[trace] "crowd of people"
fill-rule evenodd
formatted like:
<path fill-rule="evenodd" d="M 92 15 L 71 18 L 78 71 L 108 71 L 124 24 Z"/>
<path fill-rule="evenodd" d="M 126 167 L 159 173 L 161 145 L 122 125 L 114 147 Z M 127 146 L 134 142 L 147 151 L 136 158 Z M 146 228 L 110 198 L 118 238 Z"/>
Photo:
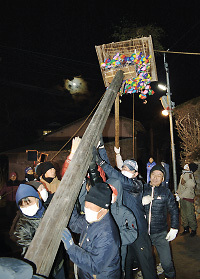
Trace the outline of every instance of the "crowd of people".
<path fill-rule="evenodd" d="M 152 246 L 156 248 L 165 278 L 175 278 L 176 274 L 169 243 L 176 238 L 179 228 L 179 210 L 184 230 L 181 235 L 190 234 L 191 238 L 195 236 L 197 227 L 194 206 L 195 184 L 194 173 L 198 167 L 195 163 L 185 164 L 177 192 L 173 194 L 169 188 L 169 167 L 164 160 L 158 165 L 151 156 L 147 165 L 147 183 L 140 179 L 138 164 L 134 159 L 129 158 L 123 161 L 120 152 L 120 148 L 114 148 L 116 159 L 116 168 L 111 167 L 102 136 L 97 146 L 93 150 L 93 157 L 83 182 L 68 225 L 63 231 L 62 238 L 49 278 L 63 279 L 68 278 L 69 264 L 69 258 L 74 264 L 74 275 L 76 279 L 84 279 L 88 278 L 105 279 L 136 278 L 140 271 L 144 279 L 154 279 L 158 277 Z M 23 258 L 29 246 L 51 200 L 61 181 L 57 178 L 55 168 L 52 162 L 47 161 L 38 164 L 34 169 L 29 166 L 25 169 L 25 179 L 20 183 L 15 172 L 11 172 L 9 181 L 6 186 L 1 189 L 0 196 L 6 195 L 8 199 L 8 215 L 12 222 L 9 234 L 12 240 L 16 242 L 21 248 L 21 254 Z M 61 173 L 63 176 L 81 140 L 77 137 L 73 139 L 70 154 L 63 165 Z M 168 224 L 168 216 L 170 216 L 170 221 Z M 12 187 L 10 193 L 8 187 Z"/>

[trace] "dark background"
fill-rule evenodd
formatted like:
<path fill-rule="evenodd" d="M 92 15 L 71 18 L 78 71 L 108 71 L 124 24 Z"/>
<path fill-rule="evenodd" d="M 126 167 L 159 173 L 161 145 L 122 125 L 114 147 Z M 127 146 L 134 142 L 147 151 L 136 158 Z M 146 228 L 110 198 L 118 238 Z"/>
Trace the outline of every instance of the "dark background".
<path fill-rule="evenodd" d="M 136 22 L 138 26 L 144 26 L 150 23 L 163 28 L 165 35 L 162 41 L 165 50 L 196 53 L 200 48 L 200 34 L 199 30 L 200 24 L 198 2 L 178 1 L 126 1 L 119 3 L 115 1 L 95 1 L 91 0 L 81 1 L 72 0 L 42 1 L 29 1 L 4 1 L 0 8 L 0 92 L 1 96 L 0 109 L 1 123 L 0 121 L 1 144 L 0 151 L 6 150 L 33 142 L 38 136 L 38 129 L 44 129 L 51 123 L 55 122 L 64 125 L 89 114 L 92 109 L 105 90 L 94 45 L 106 44 L 113 41 L 112 35 L 116 26 L 124 19 L 131 23 Z M 167 54 L 167 61 L 169 65 L 170 83 L 173 101 L 178 105 L 199 95 L 199 75 L 200 57 L 195 55 Z M 168 118 L 161 117 L 162 106 L 159 99 L 164 93 L 157 89 L 155 82 L 152 86 L 156 93 L 149 97 L 146 104 L 135 95 L 135 119 L 140 121 L 148 131 L 151 127 L 154 132 L 156 146 L 165 144 L 170 151 L 169 124 Z M 64 79 L 71 79 L 75 76 L 80 76 L 88 83 L 89 93 L 82 101 L 75 101 L 64 87 Z M 132 117 L 132 95 L 123 95 L 120 107 L 120 114 L 127 117 Z M 159 82 L 167 83 L 162 54 L 155 53 Z"/>

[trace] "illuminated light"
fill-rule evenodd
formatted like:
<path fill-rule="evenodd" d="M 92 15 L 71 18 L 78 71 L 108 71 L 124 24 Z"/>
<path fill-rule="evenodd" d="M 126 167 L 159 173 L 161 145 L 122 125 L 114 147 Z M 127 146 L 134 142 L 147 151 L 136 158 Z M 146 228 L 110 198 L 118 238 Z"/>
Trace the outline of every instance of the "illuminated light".
<path fill-rule="evenodd" d="M 160 84 L 158 84 L 158 86 L 161 90 L 166 91 L 167 89 L 166 85 Z"/>
<path fill-rule="evenodd" d="M 162 113 L 164 116 L 168 116 L 169 114 L 168 110 L 163 110 Z"/>

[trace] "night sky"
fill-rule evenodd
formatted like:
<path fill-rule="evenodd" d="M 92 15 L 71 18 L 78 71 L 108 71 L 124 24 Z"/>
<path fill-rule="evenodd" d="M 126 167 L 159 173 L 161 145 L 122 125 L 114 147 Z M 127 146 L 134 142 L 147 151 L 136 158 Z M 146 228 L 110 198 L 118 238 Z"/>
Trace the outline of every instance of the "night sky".
<path fill-rule="evenodd" d="M 67 0 L 47 1 L 8 1 L 1 2 L 0 13 L 0 53 L 1 123 L 0 127 L 1 135 L 1 151 L 33 141 L 37 136 L 37 129 L 46 127 L 53 122 L 57 122 L 63 125 L 87 115 L 92 109 L 105 90 L 94 45 L 106 44 L 113 41 L 112 35 L 116 26 L 124 19 L 130 22 L 137 22 L 138 26 L 144 26 L 148 24 L 153 24 L 163 28 L 165 35 L 162 42 L 165 50 L 195 53 L 200 51 L 200 20 L 197 0 L 191 2 L 185 1 L 159 1 L 157 5 L 152 1 L 147 2 L 135 1 L 126 1 L 119 3 L 115 1 L 71 1 Z M 169 65 L 170 83 L 173 101 L 178 105 L 186 101 L 199 96 L 199 74 L 200 56 L 192 55 L 168 54 L 167 61 Z M 135 95 L 135 119 L 140 120 L 147 130 L 154 123 L 165 128 L 169 121 L 159 115 L 162 109 L 159 99 L 162 93 L 155 88 L 156 94 L 149 97 L 146 105 Z M 68 91 L 63 89 L 63 79 L 71 79 L 75 76 L 80 76 L 88 82 L 89 93 L 86 99 L 78 102 L 74 101 Z M 123 96 L 120 108 L 120 115 L 132 117 L 131 95 Z M 166 83 L 163 59 L 163 55 L 156 55 L 156 61 L 159 81 Z"/>

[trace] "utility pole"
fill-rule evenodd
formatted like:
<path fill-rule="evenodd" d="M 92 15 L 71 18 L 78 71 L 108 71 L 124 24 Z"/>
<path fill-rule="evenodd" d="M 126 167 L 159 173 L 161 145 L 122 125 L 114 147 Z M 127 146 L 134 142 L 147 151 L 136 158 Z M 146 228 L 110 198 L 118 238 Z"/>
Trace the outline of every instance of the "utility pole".
<path fill-rule="evenodd" d="M 170 128 L 171 146 L 172 158 L 173 172 L 174 190 L 176 194 L 177 188 L 177 181 L 176 164 L 175 148 L 174 139 L 173 126 L 172 109 L 171 93 L 170 88 L 169 75 L 169 71 L 168 64 L 166 61 L 166 53 L 164 53 L 164 65 L 166 73 L 167 88 L 167 92 L 166 94 L 168 98 L 169 110 L 169 120 Z"/>

